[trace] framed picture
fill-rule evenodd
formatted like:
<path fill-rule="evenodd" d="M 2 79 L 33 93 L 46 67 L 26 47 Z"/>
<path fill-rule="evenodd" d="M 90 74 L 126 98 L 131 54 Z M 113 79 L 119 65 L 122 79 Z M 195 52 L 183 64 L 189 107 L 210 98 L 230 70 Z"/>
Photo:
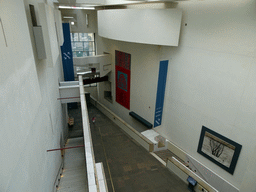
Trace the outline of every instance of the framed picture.
<path fill-rule="evenodd" d="M 197 152 L 216 164 L 231 174 L 233 174 L 237 163 L 242 146 L 242 145 L 239 144 L 203 126 L 202 127 L 201 134 L 200 138 Z"/>

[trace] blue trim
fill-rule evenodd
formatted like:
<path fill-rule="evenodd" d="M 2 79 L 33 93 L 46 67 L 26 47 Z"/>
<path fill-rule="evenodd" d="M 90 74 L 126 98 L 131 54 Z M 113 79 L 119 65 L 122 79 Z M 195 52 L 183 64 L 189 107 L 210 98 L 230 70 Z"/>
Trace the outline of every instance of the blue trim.
<path fill-rule="evenodd" d="M 162 115 L 163 111 L 164 99 L 165 93 L 166 83 L 168 68 L 168 60 L 164 60 L 166 61 L 160 61 L 159 70 L 158 82 L 157 93 L 156 101 L 155 112 L 154 123 L 154 127 L 160 126 L 162 122 Z"/>

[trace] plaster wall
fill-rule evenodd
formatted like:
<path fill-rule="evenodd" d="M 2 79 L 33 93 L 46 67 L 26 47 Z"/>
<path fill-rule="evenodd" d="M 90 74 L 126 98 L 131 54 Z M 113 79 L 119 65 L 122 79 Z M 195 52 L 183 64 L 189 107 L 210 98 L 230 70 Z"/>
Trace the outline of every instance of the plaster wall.
<path fill-rule="evenodd" d="M 115 102 L 115 50 L 117 50 L 131 54 L 131 88 L 130 111 L 133 111 L 141 116 L 150 122 L 153 122 L 156 94 L 158 76 L 159 62 L 159 57 L 161 48 L 160 46 L 156 46 L 141 44 L 135 44 L 127 42 L 115 41 L 104 38 L 99 38 L 98 42 L 98 51 L 108 52 L 113 55 L 112 60 L 112 71 L 109 76 L 109 80 L 112 84 L 112 88 L 113 104 L 104 99 L 104 84 L 100 84 L 99 89 L 99 101 L 109 108 L 120 117 L 134 127 L 139 131 L 147 129 L 144 127 L 130 116 L 129 115 L 129 110 L 125 108 L 119 104 Z"/>
<path fill-rule="evenodd" d="M 97 10 L 98 24 L 98 32 L 99 36 L 111 39 L 137 43 L 149 44 L 171 46 L 178 46 L 180 31 L 181 18 L 182 14 L 181 10 L 177 9 L 117 9 L 113 10 Z"/>
<path fill-rule="evenodd" d="M 104 38 L 98 38 L 98 53 L 109 52 L 114 56 L 115 50 L 131 53 L 131 109 L 153 124 L 156 97 L 159 62 L 163 60 L 169 60 L 169 64 L 162 126 L 155 129 L 161 134 L 219 175 L 242 191 L 251 192 L 255 191 L 256 185 L 254 181 L 256 170 L 254 163 L 256 146 L 255 137 L 256 133 L 255 126 L 256 103 L 255 90 L 256 80 L 255 75 L 256 65 L 255 61 L 256 27 L 256 3 L 252 0 L 217 1 L 211 0 L 207 1 L 190 1 L 178 2 L 177 7 L 183 11 L 180 41 L 179 47 L 157 46 L 132 43 L 112 40 Z M 203 125 L 237 142 L 243 147 L 233 176 L 196 152 L 202 126 Z M 139 130 L 144 128 L 128 115 L 129 111 L 114 101 L 112 104 L 103 98 L 103 84 L 99 90 L 99 101 L 116 113 L 129 124 Z M 115 101 L 115 87 L 114 64 L 111 76 L 113 97 Z"/>
<path fill-rule="evenodd" d="M 70 9 L 61 9 L 61 15 L 62 13 L 63 22 L 67 22 L 74 21 L 75 23 L 75 25 L 71 25 L 71 32 L 76 33 L 96 33 L 97 31 L 97 12 L 94 10 L 88 10 Z M 63 18 L 64 16 L 70 16 L 75 18 L 73 19 L 67 19 Z M 87 27 L 86 22 L 86 14 L 88 14 L 88 21 L 89 25 Z"/>
<path fill-rule="evenodd" d="M 52 191 L 54 182 L 62 160 L 60 152 L 46 153 L 46 149 L 58 148 L 62 145 L 67 134 L 67 115 L 66 106 L 60 104 L 57 98 L 59 97 L 58 82 L 63 79 L 63 75 L 59 47 L 57 46 L 56 33 L 53 28 L 54 18 L 54 14 L 45 14 L 47 20 L 43 20 L 39 11 L 39 1 L 31 0 L 5 0 L 0 2 L 0 16 L 2 21 L 7 43 L 6 46 L 2 29 L 0 31 L 0 85 L 0 93 L 1 97 L 0 104 L 1 108 L 0 113 L 1 128 L 0 141 L 0 154 L 2 154 L 0 160 L 0 191 Z M 43 34 L 46 41 L 51 41 L 52 38 L 56 40 L 46 45 L 46 49 L 51 50 L 50 55 L 46 60 L 38 60 L 36 53 L 31 20 L 29 10 L 29 4 L 34 4 L 39 25 L 43 26 Z M 52 3 L 48 2 L 47 4 L 43 3 L 47 8 L 49 12 L 53 13 L 54 8 Z M 48 37 L 44 32 L 49 30 Z"/>

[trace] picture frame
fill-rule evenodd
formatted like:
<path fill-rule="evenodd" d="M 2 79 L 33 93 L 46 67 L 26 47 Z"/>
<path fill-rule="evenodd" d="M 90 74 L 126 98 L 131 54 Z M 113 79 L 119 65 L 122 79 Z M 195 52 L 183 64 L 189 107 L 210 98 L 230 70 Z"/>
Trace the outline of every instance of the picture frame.
<path fill-rule="evenodd" d="M 202 128 L 198 146 L 197 152 L 205 157 L 222 168 L 228 172 L 233 175 L 236 166 L 242 147 L 243 146 L 239 144 L 218 133 L 217 133 L 210 129 L 204 126 L 202 126 Z"/>

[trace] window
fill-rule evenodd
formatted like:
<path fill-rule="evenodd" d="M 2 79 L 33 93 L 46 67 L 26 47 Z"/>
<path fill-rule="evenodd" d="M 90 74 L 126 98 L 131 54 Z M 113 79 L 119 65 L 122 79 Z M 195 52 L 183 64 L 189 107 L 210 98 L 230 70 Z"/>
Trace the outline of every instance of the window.
<path fill-rule="evenodd" d="M 73 57 L 78 57 L 93 56 L 96 54 L 95 47 L 95 38 L 94 33 L 71 33 L 71 42 L 73 54 Z"/>

